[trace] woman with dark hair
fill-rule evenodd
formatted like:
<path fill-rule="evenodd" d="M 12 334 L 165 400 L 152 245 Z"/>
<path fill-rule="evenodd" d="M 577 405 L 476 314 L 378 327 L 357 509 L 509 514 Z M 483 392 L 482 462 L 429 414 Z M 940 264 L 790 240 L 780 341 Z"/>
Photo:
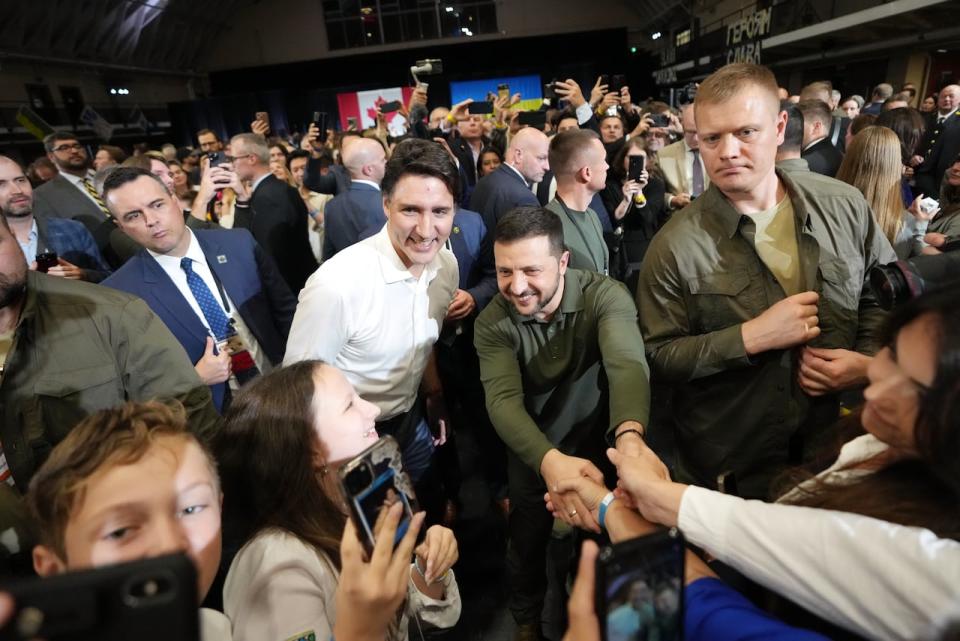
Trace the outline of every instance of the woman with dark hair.
<path fill-rule="evenodd" d="M 845 443 L 831 466 L 782 495 L 777 504 L 748 501 L 702 488 L 671 482 L 661 461 L 649 449 L 637 457 L 624 457 L 613 450 L 608 453 L 618 472 L 619 484 L 643 517 L 654 523 L 680 527 L 688 541 L 744 575 L 831 622 L 870 639 L 935 638 L 951 614 L 958 614 L 960 555 L 960 467 L 956 461 L 960 445 L 960 302 L 954 288 L 946 287 L 914 299 L 890 315 L 886 345 L 870 362 L 860 422 L 866 433 Z M 597 502 L 595 489 L 590 490 L 590 504 Z"/>
<path fill-rule="evenodd" d="M 173 193 L 179 203 L 185 215 L 190 213 L 197 190 L 191 183 L 190 176 L 184 169 L 181 163 L 176 160 L 168 160 L 167 164 L 173 183 Z"/>
<path fill-rule="evenodd" d="M 847 129 L 845 136 L 845 141 L 844 148 L 848 150 L 855 135 L 867 127 L 873 125 L 877 117 L 875 114 L 863 113 L 853 119 Z"/>
<path fill-rule="evenodd" d="M 939 203 L 941 210 L 929 225 L 927 231 L 942 234 L 948 237 L 960 237 L 960 155 L 949 168 L 945 171 L 941 187 Z"/>
<path fill-rule="evenodd" d="M 669 215 L 665 200 L 665 184 L 653 157 L 647 153 L 647 143 L 645 138 L 638 136 L 629 138 L 614 156 L 607 174 L 606 188 L 601 192 L 601 198 L 615 228 L 619 226 L 623 228 L 623 245 L 629 267 L 626 278 L 632 273 L 638 271 L 650 242 L 655 234 L 666 221 Z M 642 157 L 644 161 L 644 168 L 638 180 L 628 180 L 628 172 L 631 158 Z"/>
<path fill-rule="evenodd" d="M 477 161 L 477 174 L 478 178 L 488 175 L 495 170 L 502 164 L 503 160 L 502 156 L 499 151 L 492 147 L 484 147 L 479 154 Z"/>
<path fill-rule="evenodd" d="M 348 510 L 339 487 L 337 469 L 378 439 L 375 423 L 378 407 L 360 398 L 338 369 L 317 361 L 302 361 L 272 372 L 250 383 L 235 397 L 214 446 L 223 482 L 225 527 L 228 537 L 243 545 L 231 564 L 224 588 L 225 612 L 232 622 L 235 641 L 300 638 L 330 639 L 336 622 L 335 595 L 341 576 L 341 540 L 352 535 L 345 531 Z M 415 616 L 424 624 L 442 628 L 456 624 L 461 607 L 457 584 L 450 568 L 458 557 L 457 543 L 450 529 L 432 525 L 415 551 L 415 562 L 407 563 L 409 582 L 404 608 L 386 613 L 391 619 L 388 641 L 406 640 L 408 616 Z M 410 527 L 419 526 L 420 515 Z"/>
<path fill-rule="evenodd" d="M 880 114 L 874 124 L 891 129 L 897 136 L 900 142 L 901 150 L 902 171 L 901 190 L 904 206 L 908 207 L 914 199 L 914 193 L 911 187 L 911 182 L 914 175 L 914 163 L 919 161 L 914 159 L 915 152 L 924 134 L 926 123 L 921 113 L 914 109 L 907 107 L 885 111 Z"/>

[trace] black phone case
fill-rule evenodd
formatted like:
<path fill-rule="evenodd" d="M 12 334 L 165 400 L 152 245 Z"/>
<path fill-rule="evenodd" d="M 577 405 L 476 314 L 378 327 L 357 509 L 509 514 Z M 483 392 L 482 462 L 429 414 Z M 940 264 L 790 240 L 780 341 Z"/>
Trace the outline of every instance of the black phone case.
<path fill-rule="evenodd" d="M 629 161 L 628 178 L 630 180 L 639 180 L 640 176 L 644 169 L 645 164 L 645 160 L 643 156 L 632 156 Z"/>
<path fill-rule="evenodd" d="M 607 607 L 606 596 L 608 583 L 619 575 L 613 572 L 615 566 L 625 564 L 638 564 L 656 555 L 663 554 L 668 548 L 676 548 L 678 556 L 676 563 L 680 585 L 677 615 L 676 641 L 683 639 L 683 626 L 684 610 L 683 589 L 685 560 L 684 562 L 685 549 L 683 536 L 675 527 L 601 548 L 596 563 L 595 608 L 600 625 L 603 641 L 607 641 L 606 617 Z M 675 641 L 672 639 L 661 639 L 661 641 Z"/>
<path fill-rule="evenodd" d="M 41 638 L 47 641 L 167 641 L 199 641 L 199 624 L 196 571 L 192 562 L 185 555 L 176 554 L 42 578 L 34 578 L 0 583 L 0 590 L 10 593 L 16 603 L 16 611 L 9 623 L 0 630 L 0 641 L 14 641 Z"/>

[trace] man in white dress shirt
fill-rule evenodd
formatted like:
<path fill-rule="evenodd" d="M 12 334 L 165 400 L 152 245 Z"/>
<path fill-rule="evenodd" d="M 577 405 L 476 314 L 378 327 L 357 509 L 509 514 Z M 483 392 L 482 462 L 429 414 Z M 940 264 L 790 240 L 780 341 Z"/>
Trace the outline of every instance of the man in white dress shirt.
<path fill-rule="evenodd" d="M 380 407 L 378 432 L 395 436 L 404 452 L 404 466 L 416 482 L 427 470 L 433 449 L 430 428 L 441 438 L 442 390 L 436 374 L 433 347 L 438 338 L 449 305 L 457 289 L 459 277 L 456 258 L 445 245 L 451 233 L 459 187 L 459 171 L 438 143 L 410 139 L 398 146 L 387 164 L 381 187 L 387 223 L 380 232 L 337 253 L 310 277 L 301 293 L 284 357 L 285 364 L 307 359 L 320 359 L 341 369 L 362 398 Z"/>
<path fill-rule="evenodd" d="M 681 107 L 681 121 L 684 132 L 683 139 L 665 147 L 658 153 L 658 162 L 666 179 L 667 191 L 667 203 L 673 209 L 681 209 L 698 196 L 709 186 L 709 179 L 706 174 L 700 154 L 693 103 L 689 103 Z"/>

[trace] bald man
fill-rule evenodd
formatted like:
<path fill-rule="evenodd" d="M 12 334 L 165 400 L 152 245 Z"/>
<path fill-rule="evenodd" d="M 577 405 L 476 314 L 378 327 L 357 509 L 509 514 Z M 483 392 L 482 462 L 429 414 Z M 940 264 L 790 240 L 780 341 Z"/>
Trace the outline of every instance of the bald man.
<path fill-rule="evenodd" d="M 351 184 L 347 191 L 338 195 L 328 203 L 325 209 L 325 230 L 322 257 L 324 262 L 341 250 L 377 232 L 386 221 L 380 187 L 386 164 L 384 147 L 376 140 L 352 136 L 342 147 L 342 160 L 351 178 Z"/>
<path fill-rule="evenodd" d="M 511 209 L 521 206 L 539 206 L 539 202 L 532 190 L 532 185 L 541 181 L 549 168 L 548 154 L 549 140 L 544 133 L 536 129 L 528 127 L 520 130 L 512 139 L 506 151 L 504 161 L 499 168 L 479 180 L 470 200 L 470 209 L 480 213 L 488 230 L 494 230 L 499 219 Z"/>

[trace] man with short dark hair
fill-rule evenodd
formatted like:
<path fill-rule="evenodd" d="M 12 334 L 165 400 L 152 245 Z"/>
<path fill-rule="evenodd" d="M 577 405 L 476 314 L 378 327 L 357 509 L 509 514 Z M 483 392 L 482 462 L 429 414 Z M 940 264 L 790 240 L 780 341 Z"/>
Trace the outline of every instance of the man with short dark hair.
<path fill-rule="evenodd" d="M 211 153 L 223 150 L 223 144 L 216 133 L 210 129 L 205 128 L 198 131 L 196 135 L 199 149 L 204 153 Z"/>
<path fill-rule="evenodd" d="M 91 282 L 100 282 L 111 271 L 104 261 L 93 237 L 82 223 L 65 218 L 51 217 L 38 219 L 33 213 L 33 190 L 19 163 L 0 155 L 0 212 L 6 219 L 33 270 L 37 268 L 36 259 L 43 252 L 54 252 L 57 264 L 43 268 L 49 275 Z"/>
<path fill-rule="evenodd" d="M 781 100 L 781 110 L 787 114 L 787 120 L 785 128 L 783 141 L 777 149 L 776 162 L 777 168 L 789 171 L 808 171 L 809 167 L 806 160 L 801 157 L 804 129 L 804 123 L 803 114 L 797 105 Z"/>
<path fill-rule="evenodd" d="M 843 155 L 831 142 L 828 136 L 833 121 L 833 117 L 828 104 L 820 100 L 803 100 L 798 103 L 797 107 L 803 115 L 803 145 L 800 157 L 807 161 L 810 171 L 830 177 L 835 176 L 843 159 Z"/>
<path fill-rule="evenodd" d="M 623 119 L 618 115 L 604 115 L 599 121 L 599 127 L 601 139 L 604 144 L 609 145 L 622 140 L 625 135 L 625 127 Z"/>
<path fill-rule="evenodd" d="M 637 325 L 636 309 L 623 284 L 597 273 L 568 268 L 570 253 L 564 249 L 564 228 L 555 214 L 539 207 L 520 207 L 507 214 L 497 226 L 494 247 L 499 293 L 477 319 L 474 332 L 489 416 L 508 449 L 508 478 L 511 509 L 509 519 L 510 547 L 507 560 L 511 592 L 509 604 L 518 626 L 516 639 L 541 639 L 540 622 L 546 588 L 546 549 L 554 519 L 542 506 L 547 491 L 565 522 L 598 532 L 597 524 L 575 494 L 558 494 L 554 487 L 560 479 L 586 475 L 598 481 L 604 477 L 598 466 L 607 467 L 603 453 L 608 445 L 633 456 L 643 447 L 644 428 L 649 416 L 648 370 Z"/>
<path fill-rule="evenodd" d="M 231 140 L 232 169 L 240 178 L 251 182 L 251 194 L 249 203 L 250 219 L 246 221 L 237 218 L 234 227 L 247 227 L 260 245 L 274 261 L 295 297 L 309 276 L 315 271 L 318 265 L 311 250 L 307 234 L 307 223 L 309 215 L 302 199 L 294 188 L 276 178 L 269 168 L 269 149 L 263 137 L 256 134 L 246 133 L 234 136 Z"/>
<path fill-rule="evenodd" d="M 578 129 L 564 132 L 553 137 L 549 146 L 549 162 L 557 181 L 556 197 L 545 208 L 558 216 L 562 223 L 565 244 L 570 252 L 570 266 L 577 269 L 609 274 L 609 251 L 603 237 L 603 228 L 598 215 L 590 206 L 594 196 L 606 187 L 607 166 L 605 149 L 596 133 L 589 129 Z"/>
<path fill-rule="evenodd" d="M 413 138 L 398 145 L 386 166 L 382 182 L 383 206 L 388 221 L 378 233 L 335 254 L 311 276 L 300 296 L 284 359 L 285 363 L 318 358 L 339 368 L 362 397 L 380 407 L 378 431 L 395 436 L 404 450 L 404 465 L 416 481 L 426 471 L 433 448 L 425 415 L 438 430 L 443 391 L 433 365 L 433 346 L 458 287 L 459 277 L 457 261 L 445 245 L 452 231 L 461 176 L 452 160 L 437 143 Z"/>
<path fill-rule="evenodd" d="M 839 415 L 838 391 L 862 386 L 871 355 L 878 349 L 884 316 L 869 286 L 867 275 L 874 266 L 897 260 L 861 193 L 848 185 L 812 172 L 776 170 L 775 159 L 787 120 L 777 98 L 777 83 L 771 71 L 758 65 L 734 64 L 721 68 L 700 84 L 695 105 L 701 151 L 712 186 L 679 216 L 672 217 L 653 239 L 642 266 L 637 293 L 641 327 L 654 375 L 670 388 L 677 443 L 677 475 L 701 485 L 715 488 L 719 475 L 733 476 L 742 497 L 767 498 L 770 480 L 785 466 L 800 463 L 817 450 L 823 432 Z"/>
<path fill-rule="evenodd" d="M 274 264 L 246 229 L 211 229 L 192 231 L 186 224 L 177 199 L 170 194 L 156 176 L 140 168 L 119 168 L 110 174 L 104 184 L 104 197 L 114 213 L 120 229 L 142 247 L 141 251 L 102 284 L 139 296 L 153 309 L 182 345 L 201 380 L 210 387 L 216 407 L 223 412 L 229 403 L 230 390 L 281 364 L 296 302 Z"/>

